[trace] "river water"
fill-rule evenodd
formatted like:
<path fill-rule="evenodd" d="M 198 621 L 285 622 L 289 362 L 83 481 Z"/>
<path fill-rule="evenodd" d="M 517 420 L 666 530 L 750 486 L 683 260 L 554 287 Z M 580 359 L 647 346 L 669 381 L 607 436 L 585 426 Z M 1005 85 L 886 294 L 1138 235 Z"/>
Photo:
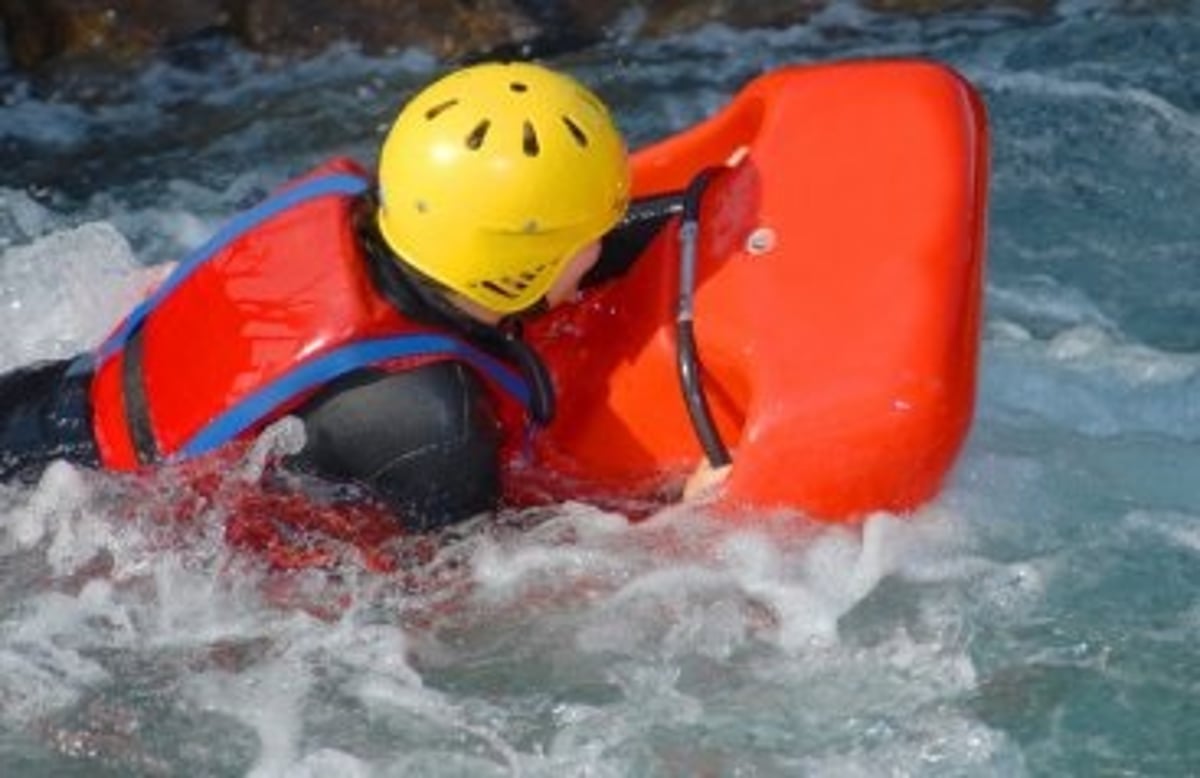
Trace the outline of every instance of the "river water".
<path fill-rule="evenodd" d="M 717 109 L 751 74 L 786 63 L 881 55 L 928 55 L 954 65 L 983 91 L 994 138 L 986 318 L 978 415 L 963 456 L 938 500 L 911 516 L 873 515 L 859 530 L 820 527 L 789 516 L 738 532 L 712 525 L 698 508 L 671 508 L 639 526 L 579 503 L 468 526 L 439 549 L 413 543 L 406 575 L 369 575 L 350 563 L 332 574 L 270 575 L 220 542 L 220 506 L 192 506 L 192 522 L 165 522 L 106 477 L 56 464 L 35 487 L 0 486 L 0 775 L 368 776 L 375 775 L 567 776 L 1195 775 L 1200 769 L 1200 228 L 1200 9 L 1183 2 L 1146 10 L 1097 2 L 1068 2 L 1046 17 L 996 11 L 926 20 L 877 17 L 838 3 L 803 27 L 773 32 L 711 28 L 657 43 L 621 41 L 558 61 L 608 98 L 634 146 L 682 128 Z M 223 51 L 217 42 L 198 42 L 134 75 L 80 77 L 47 84 L 0 74 L 0 369 L 92 346 L 165 264 L 281 180 L 336 152 L 371 161 L 392 112 L 437 66 L 420 52 L 372 59 L 343 48 L 297 64 Z"/>

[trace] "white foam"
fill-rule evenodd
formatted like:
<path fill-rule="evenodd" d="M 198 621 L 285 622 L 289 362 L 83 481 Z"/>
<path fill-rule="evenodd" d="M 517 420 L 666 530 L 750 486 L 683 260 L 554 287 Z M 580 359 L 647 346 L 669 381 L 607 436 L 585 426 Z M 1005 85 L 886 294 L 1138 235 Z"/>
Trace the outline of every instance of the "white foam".
<path fill-rule="evenodd" d="M 1019 326 L 1018 322 L 1031 321 L 1059 331 L 1078 326 L 1088 326 L 1114 332 L 1118 326 L 1108 317 L 1081 291 L 1063 284 L 1044 274 L 1021 278 L 1002 284 L 993 280 L 986 285 L 989 317 L 986 323 L 990 328 Z M 1020 252 L 1020 246 L 1011 249 Z"/>
<path fill-rule="evenodd" d="M 109 675 L 98 662 L 84 658 L 76 651 L 60 648 L 47 641 L 27 641 L 4 635 L 4 645 L 0 649 L 0 698 L 4 703 L 0 708 L 0 719 L 8 730 L 15 731 L 37 724 L 40 720 L 77 703 L 88 690 L 96 687 L 109 679 Z M 54 603 L 45 602 L 40 607 L 54 608 Z"/>
<path fill-rule="evenodd" d="M 1092 435 L 1111 435 L 1147 432 L 1190 440 L 1200 436 L 1200 354 L 1166 352 L 1127 340 L 1106 329 L 1088 324 L 1065 328 L 1042 340 L 1018 325 L 1001 322 L 991 327 L 984 351 L 981 414 L 1028 412 Z"/>
<path fill-rule="evenodd" d="M 256 778 L 273 778 L 286 775 L 300 757 L 299 748 L 303 730 L 302 703 L 313 684 L 312 672 L 303 665 L 285 660 L 259 663 L 236 674 L 212 673 L 191 680 L 187 685 L 189 695 L 203 705 L 208 711 L 223 714 L 249 727 L 258 735 L 260 751 L 246 775 Z"/>
<path fill-rule="evenodd" d="M 43 474 L 39 486 L 32 490 L 20 490 L 15 492 L 13 501 L 5 511 L 4 519 L 0 524 L 0 531 L 9 536 L 18 548 L 28 548 L 38 544 L 48 535 L 80 515 L 86 506 L 89 493 L 78 471 L 67 463 L 53 463 Z"/>
<path fill-rule="evenodd" d="M 1140 344 L 1122 342 L 1105 330 L 1092 326 L 1082 326 L 1068 329 L 1056 334 L 1046 345 L 1046 356 L 1053 360 L 1075 366 L 1083 370 L 1093 369 L 1109 371 L 1131 386 L 1177 383 L 1187 381 L 1200 372 L 1200 355 L 1168 354 Z"/>
<path fill-rule="evenodd" d="M 50 233 L 27 244 L 6 249 L 0 257 L 0 326 L 7 334 L 0 349 L 0 370 L 41 359 L 69 357 L 96 344 L 160 276 L 162 270 L 146 271 L 138 264 L 125 238 L 108 223 L 96 222 Z"/>
<path fill-rule="evenodd" d="M 544 543 L 528 536 L 508 545 L 492 542 L 481 544 L 471 560 L 476 579 L 482 586 L 475 599 L 492 607 L 519 607 L 523 600 L 566 607 L 573 602 L 585 602 L 599 611 L 584 618 L 576 639 L 581 650 L 594 653 L 617 652 L 635 656 L 649 649 L 670 656 L 727 656 L 751 640 L 769 639 L 788 653 L 839 643 L 839 621 L 891 576 L 900 575 L 916 580 L 957 580 L 978 574 L 980 565 L 962 561 L 961 522 L 943 509 L 932 508 L 913 520 L 882 514 L 868 518 L 862 529 L 806 526 L 797 540 L 795 517 L 790 530 L 741 530 L 714 523 L 694 508 L 673 508 L 646 524 L 620 531 Z"/>
<path fill-rule="evenodd" d="M 796 774 L 826 776 L 830 778 L 873 778 L 880 775 L 942 775 L 978 774 L 1018 776 L 1026 774 L 1023 760 L 1004 735 L 984 725 L 946 711 L 929 713 L 881 722 L 866 732 L 865 736 L 851 740 L 840 748 L 836 746 L 817 756 L 796 759 Z"/>
<path fill-rule="evenodd" d="M 369 778 L 377 774 L 369 763 L 350 754 L 330 748 L 323 748 L 308 754 L 297 762 L 288 765 L 285 772 L 271 775 L 292 776 L 296 778 L 329 778 L 333 776 L 340 778 Z M 260 771 L 256 775 L 264 775 Z"/>
<path fill-rule="evenodd" d="M 1146 510 L 1136 510 L 1124 516 L 1124 523 L 1134 529 L 1159 535 L 1178 547 L 1200 555 L 1200 516 L 1175 512 L 1154 512 Z"/>
<path fill-rule="evenodd" d="M 480 596 L 508 599 L 529 583 L 546 582 L 568 576 L 619 574 L 626 564 L 619 553 L 621 536 L 630 530 L 626 517 L 579 503 L 566 503 L 559 508 L 553 518 L 516 537 L 494 538 L 481 537 L 478 544 L 472 551 L 471 567 L 474 581 L 480 585 Z M 568 537 L 572 542 L 562 542 Z"/>

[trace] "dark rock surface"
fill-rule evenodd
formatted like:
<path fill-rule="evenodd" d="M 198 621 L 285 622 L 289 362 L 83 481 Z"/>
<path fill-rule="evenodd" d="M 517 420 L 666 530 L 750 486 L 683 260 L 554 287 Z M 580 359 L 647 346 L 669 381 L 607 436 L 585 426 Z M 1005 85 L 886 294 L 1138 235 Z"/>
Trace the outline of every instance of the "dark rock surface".
<path fill-rule="evenodd" d="M 757 0 L 753 3 L 726 0 L 343 0 L 0 0 L 0 15 L 10 67 L 33 71 L 64 63 L 119 66 L 138 63 L 171 46 L 202 35 L 225 36 L 249 48 L 285 56 L 310 54 L 342 40 L 373 53 L 416 46 L 446 60 L 469 59 L 495 53 L 549 53 L 581 47 L 615 34 L 654 37 L 687 31 L 713 21 L 736 27 L 784 26 L 801 23 L 828 0 Z M 859 0 L 866 9 L 885 13 L 927 14 L 997 5 L 1044 11 L 1053 0 Z"/>

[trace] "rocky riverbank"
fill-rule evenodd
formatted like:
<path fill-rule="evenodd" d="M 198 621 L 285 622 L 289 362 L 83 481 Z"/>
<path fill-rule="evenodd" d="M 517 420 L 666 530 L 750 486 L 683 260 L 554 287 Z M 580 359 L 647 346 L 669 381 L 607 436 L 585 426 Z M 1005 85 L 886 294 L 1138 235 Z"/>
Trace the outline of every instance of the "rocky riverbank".
<path fill-rule="evenodd" d="M 307 55 L 344 40 L 373 53 L 415 47 L 449 61 L 499 54 L 532 54 L 568 51 L 610 38 L 658 37 L 687 31 L 714 22 L 736 27 L 783 27 L 801 23 L 823 8 L 829 0 L 756 0 L 753 4 L 719 0 L 471 0 L 125 0 L 0 0 L 0 23 L 3 27 L 9 67 L 34 72 L 65 64 L 105 66 L 137 65 L 167 48 L 206 36 L 226 37 L 250 49 L 285 56 Z M 1055 0 L 856 0 L 867 10 L 885 13 L 925 15 L 987 7 L 1010 7 L 1036 13 L 1048 10 Z"/>

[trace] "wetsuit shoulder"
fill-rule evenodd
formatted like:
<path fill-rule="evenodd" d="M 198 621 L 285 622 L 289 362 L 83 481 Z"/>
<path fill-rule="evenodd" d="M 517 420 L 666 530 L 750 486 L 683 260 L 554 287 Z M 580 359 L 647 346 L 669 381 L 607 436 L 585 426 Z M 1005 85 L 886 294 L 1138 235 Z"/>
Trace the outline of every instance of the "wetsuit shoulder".
<path fill-rule="evenodd" d="M 338 482 L 360 485 L 395 511 L 407 528 L 426 530 L 446 525 L 494 508 L 500 494 L 499 457 L 502 436 L 497 414 L 485 385 L 470 367 L 454 361 L 443 361 L 395 373 L 372 369 L 359 371 L 339 379 L 312 398 L 296 413 L 305 423 L 307 442 L 303 451 L 288 462 L 289 467 Z"/>

